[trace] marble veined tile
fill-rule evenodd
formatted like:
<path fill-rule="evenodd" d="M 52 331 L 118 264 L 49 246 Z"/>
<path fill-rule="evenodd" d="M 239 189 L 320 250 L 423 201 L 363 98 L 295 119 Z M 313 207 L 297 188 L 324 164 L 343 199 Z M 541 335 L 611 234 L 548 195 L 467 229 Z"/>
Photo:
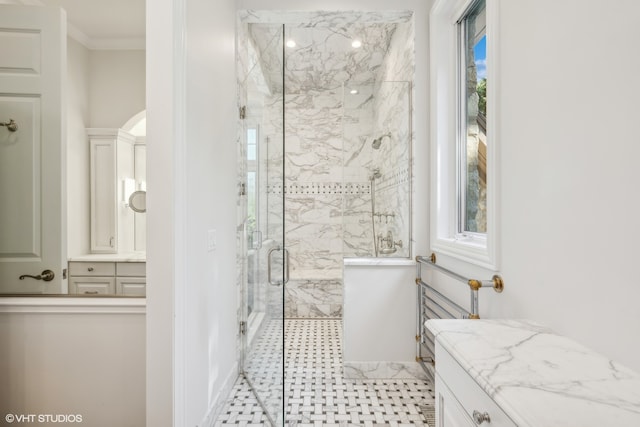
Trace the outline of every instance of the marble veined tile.
<path fill-rule="evenodd" d="M 424 369 L 416 362 L 382 362 L 344 362 L 344 378 L 354 379 L 428 379 Z"/>
<path fill-rule="evenodd" d="M 341 280 L 328 280 L 316 279 L 314 280 L 290 280 L 285 286 L 285 311 L 288 317 L 341 317 L 343 298 L 342 296 L 343 288 Z"/>

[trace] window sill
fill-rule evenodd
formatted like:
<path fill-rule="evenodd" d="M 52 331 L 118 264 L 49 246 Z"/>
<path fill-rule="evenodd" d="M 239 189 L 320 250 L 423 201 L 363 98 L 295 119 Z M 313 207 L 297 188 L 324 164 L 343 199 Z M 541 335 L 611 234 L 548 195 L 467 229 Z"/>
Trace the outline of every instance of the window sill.
<path fill-rule="evenodd" d="M 453 238 L 439 238 L 432 240 L 432 251 L 443 254 L 462 261 L 488 269 L 493 271 L 497 271 L 497 266 L 496 259 L 490 247 L 487 243 L 486 239 L 481 239 L 476 236 L 461 236 Z"/>

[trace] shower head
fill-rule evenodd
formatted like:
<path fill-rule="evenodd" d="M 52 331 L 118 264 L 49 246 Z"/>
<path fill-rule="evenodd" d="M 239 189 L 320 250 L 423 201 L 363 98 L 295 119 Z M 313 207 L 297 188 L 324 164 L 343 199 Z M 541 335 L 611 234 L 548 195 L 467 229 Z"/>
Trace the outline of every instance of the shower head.
<path fill-rule="evenodd" d="M 384 138 L 386 137 L 390 137 L 392 135 L 388 134 L 385 134 L 373 140 L 372 145 L 373 149 L 379 149 Z"/>
<path fill-rule="evenodd" d="M 370 177 L 370 180 L 373 181 L 373 180 L 381 178 L 381 176 L 382 176 L 379 168 L 374 168 Z"/>

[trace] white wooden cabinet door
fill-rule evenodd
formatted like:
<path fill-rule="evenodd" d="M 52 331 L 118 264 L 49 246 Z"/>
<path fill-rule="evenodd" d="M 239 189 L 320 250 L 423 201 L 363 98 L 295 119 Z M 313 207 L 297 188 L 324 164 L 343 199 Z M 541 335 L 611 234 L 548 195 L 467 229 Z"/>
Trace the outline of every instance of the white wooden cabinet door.
<path fill-rule="evenodd" d="M 473 427 L 477 425 L 470 419 L 465 410 L 460 403 L 442 380 L 439 375 L 436 375 L 436 419 L 437 427 Z"/>
<path fill-rule="evenodd" d="M 116 280 L 116 292 L 118 295 L 129 296 L 146 296 L 146 278 L 142 277 L 118 277 Z"/>
<path fill-rule="evenodd" d="M 129 181 L 133 184 L 130 190 L 135 190 L 134 157 L 134 136 L 120 129 L 88 129 L 90 148 L 91 234 L 91 245 L 90 249 L 92 253 L 121 253 L 134 251 L 134 213 L 128 207 L 125 181 Z"/>
<path fill-rule="evenodd" d="M 13 119 L 18 126 L 14 132 L 6 126 L 0 126 L 0 293 L 58 293 L 66 291 L 66 280 L 62 280 L 66 259 L 66 195 L 63 162 L 66 137 L 64 92 L 66 77 L 66 15 L 60 8 L 0 5 L 0 123 L 6 123 Z M 53 280 L 47 281 L 30 278 L 18 279 L 22 275 L 39 276 L 45 269 L 54 272 Z"/>
<path fill-rule="evenodd" d="M 91 210 L 91 253 L 117 253 L 117 216 L 116 195 L 116 139 L 92 138 L 90 142 Z"/>

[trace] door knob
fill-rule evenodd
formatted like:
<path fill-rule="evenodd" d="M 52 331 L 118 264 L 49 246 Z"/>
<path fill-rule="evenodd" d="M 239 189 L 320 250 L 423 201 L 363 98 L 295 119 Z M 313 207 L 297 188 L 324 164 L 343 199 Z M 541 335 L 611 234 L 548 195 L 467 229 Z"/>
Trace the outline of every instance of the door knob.
<path fill-rule="evenodd" d="M 476 424 L 479 425 L 485 422 L 490 423 L 491 421 L 489 414 L 486 412 L 482 413 L 478 410 L 474 410 L 473 413 L 473 419 Z"/>
<path fill-rule="evenodd" d="M 0 122 L 0 126 L 6 126 L 7 128 L 10 132 L 14 132 L 18 130 L 18 126 L 16 122 L 12 119 L 10 119 L 9 122 Z"/>
<path fill-rule="evenodd" d="M 53 271 L 47 269 L 43 271 L 40 275 L 35 276 L 31 275 L 21 275 L 18 279 L 23 280 L 28 277 L 28 278 L 32 278 L 36 280 L 50 281 L 54 279 L 55 275 Z"/>

